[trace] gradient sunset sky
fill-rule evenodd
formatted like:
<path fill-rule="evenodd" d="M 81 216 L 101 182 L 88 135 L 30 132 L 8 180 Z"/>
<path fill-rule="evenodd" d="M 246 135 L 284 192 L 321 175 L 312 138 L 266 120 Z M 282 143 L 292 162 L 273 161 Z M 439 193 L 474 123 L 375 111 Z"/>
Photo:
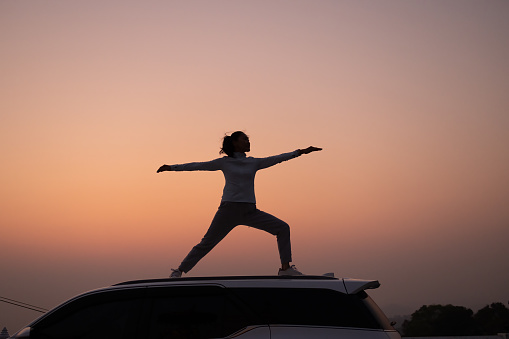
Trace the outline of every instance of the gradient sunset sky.
<path fill-rule="evenodd" d="M 0 296 L 50 308 L 81 292 L 126 280 L 165 277 L 203 236 L 219 203 L 224 180 L 220 172 L 155 173 L 159 165 L 216 159 L 223 135 L 241 129 L 251 137 L 251 156 L 264 157 L 314 145 L 325 149 L 258 172 L 256 183 L 258 207 L 286 221 L 291 225 L 294 262 L 307 275 L 335 272 L 336 276 L 379 280 L 382 287 L 370 293 L 388 315 L 409 314 L 424 304 L 453 304 L 477 310 L 492 302 L 508 303 L 509 291 L 509 2 L 504 0 L 384 1 L 259 1 L 25 1 L 0 1 L 0 143 L 2 159 L 0 169 L 0 235 L 2 250 L 0 262 Z M 275 237 L 239 226 L 188 275 L 275 275 L 279 265 Z M 7 327 L 12 334 L 39 314 L 0 302 L 0 328 Z"/>

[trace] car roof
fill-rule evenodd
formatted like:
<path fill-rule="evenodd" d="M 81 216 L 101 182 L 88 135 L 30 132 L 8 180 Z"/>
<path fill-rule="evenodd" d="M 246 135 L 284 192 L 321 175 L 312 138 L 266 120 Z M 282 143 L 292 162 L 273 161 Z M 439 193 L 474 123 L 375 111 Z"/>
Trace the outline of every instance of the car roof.
<path fill-rule="evenodd" d="M 181 286 L 204 285 L 218 285 L 233 288 L 233 287 L 244 288 L 252 287 L 257 288 L 324 288 L 336 290 L 348 294 L 355 294 L 364 290 L 378 288 L 381 284 L 376 280 L 369 280 L 346 278 L 337 278 L 325 276 L 302 275 L 304 276 L 231 276 L 209 277 L 190 277 L 174 278 L 152 279 L 136 280 L 123 282 L 113 285 L 112 288 L 133 287 L 156 287 L 177 285 Z"/>
<path fill-rule="evenodd" d="M 107 287 L 100 288 L 88 291 L 78 295 L 68 300 L 51 311 L 48 314 L 61 307 L 75 300 L 89 295 L 111 291 L 145 288 L 175 286 L 214 286 L 232 288 L 314 288 L 335 290 L 347 294 L 355 294 L 366 289 L 378 288 L 381 284 L 376 280 L 368 280 L 345 278 L 337 278 L 326 276 L 316 276 L 305 275 L 301 276 L 232 276 L 210 277 L 190 277 L 136 280 L 123 282 Z M 40 320 L 42 317 L 33 321 L 29 326 L 31 326 Z"/>

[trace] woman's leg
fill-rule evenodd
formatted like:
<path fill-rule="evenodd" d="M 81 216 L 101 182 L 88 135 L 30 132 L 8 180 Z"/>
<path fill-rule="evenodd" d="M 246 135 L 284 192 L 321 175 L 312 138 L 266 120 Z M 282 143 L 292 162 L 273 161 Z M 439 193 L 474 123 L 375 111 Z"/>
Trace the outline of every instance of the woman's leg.
<path fill-rule="evenodd" d="M 270 214 L 254 208 L 246 217 L 244 224 L 251 227 L 265 231 L 276 236 L 280 258 L 282 266 L 289 267 L 289 263 L 292 261 L 292 257 L 290 235 L 290 226 L 285 222 Z"/>
<path fill-rule="evenodd" d="M 239 215 L 234 203 L 222 203 L 219 208 L 214 217 L 209 228 L 199 244 L 193 247 L 193 248 L 179 266 L 179 270 L 185 273 L 189 271 L 208 253 L 235 227 L 239 224 L 238 219 Z"/>

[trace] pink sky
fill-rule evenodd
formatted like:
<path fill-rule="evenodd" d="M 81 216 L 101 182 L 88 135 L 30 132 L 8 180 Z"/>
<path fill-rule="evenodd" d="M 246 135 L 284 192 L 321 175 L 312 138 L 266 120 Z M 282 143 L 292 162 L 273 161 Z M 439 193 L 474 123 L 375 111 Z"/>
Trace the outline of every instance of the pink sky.
<path fill-rule="evenodd" d="M 1 74 L 0 81 L 0 141 L 3 159 L 0 168 L 0 237 L 2 244 L 0 296 L 50 308 L 80 292 L 126 280 L 167 276 L 203 235 L 219 203 L 223 182 L 222 173 L 154 173 L 161 164 L 211 160 L 217 156 L 223 134 L 240 129 L 251 135 L 252 156 L 268 156 L 314 145 L 325 149 L 260 172 L 256 184 L 258 206 L 291 224 L 295 265 L 306 274 L 320 274 L 333 271 L 340 277 L 379 279 L 383 286 L 371 294 L 388 315 L 411 313 L 424 304 L 453 304 L 478 309 L 490 303 L 508 301 L 509 269 L 507 261 L 509 230 L 509 62 L 509 2 L 453 0 L 447 1 L 89 1 L 0 1 Z M 193 276 L 276 274 L 278 266 L 276 242 L 269 234 L 238 227 L 189 274 Z M 13 333 L 38 315 L 0 302 L 0 325 Z"/>

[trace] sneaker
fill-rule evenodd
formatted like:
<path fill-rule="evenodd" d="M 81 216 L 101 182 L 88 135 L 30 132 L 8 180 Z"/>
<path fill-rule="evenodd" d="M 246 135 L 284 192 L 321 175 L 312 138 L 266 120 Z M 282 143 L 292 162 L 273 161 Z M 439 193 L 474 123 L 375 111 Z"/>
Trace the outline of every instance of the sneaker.
<path fill-rule="evenodd" d="M 299 271 L 298 271 L 295 265 L 291 265 L 288 269 L 285 270 L 279 269 L 278 275 L 281 276 L 297 276 L 302 275 L 304 274 Z"/>
<path fill-rule="evenodd" d="M 180 278 L 182 275 L 182 271 L 181 271 L 178 269 L 171 269 L 172 273 L 170 274 L 170 278 Z"/>

